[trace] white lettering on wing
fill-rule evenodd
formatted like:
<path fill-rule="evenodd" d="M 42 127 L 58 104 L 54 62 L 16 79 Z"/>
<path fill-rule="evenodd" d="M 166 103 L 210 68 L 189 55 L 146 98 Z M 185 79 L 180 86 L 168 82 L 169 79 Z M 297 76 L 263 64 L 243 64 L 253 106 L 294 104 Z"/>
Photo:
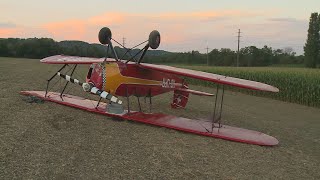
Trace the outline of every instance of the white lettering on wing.
<path fill-rule="evenodd" d="M 169 79 L 163 78 L 162 85 L 163 88 L 175 88 L 175 80 L 173 79 Z"/>

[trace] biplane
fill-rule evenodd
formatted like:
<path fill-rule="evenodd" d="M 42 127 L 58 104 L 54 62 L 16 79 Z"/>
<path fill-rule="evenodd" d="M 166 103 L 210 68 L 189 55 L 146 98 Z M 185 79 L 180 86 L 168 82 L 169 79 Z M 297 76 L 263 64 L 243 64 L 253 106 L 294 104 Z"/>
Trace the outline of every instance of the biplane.
<path fill-rule="evenodd" d="M 154 125 L 206 136 L 251 144 L 267 146 L 273 146 L 278 144 L 278 139 L 260 132 L 239 128 L 229 126 L 222 124 L 222 113 L 224 93 L 226 85 L 260 91 L 273 92 L 279 92 L 277 88 L 263 83 L 220 75 L 192 70 L 173 67 L 162 65 L 158 65 L 143 63 L 143 60 L 149 48 L 156 49 L 160 46 L 160 33 L 155 30 L 150 33 L 148 40 L 132 48 L 127 48 L 111 37 L 112 35 L 110 28 L 104 27 L 99 32 L 98 36 L 100 43 L 106 47 L 106 57 L 102 58 L 95 58 L 57 55 L 45 58 L 41 60 L 42 63 L 51 64 L 61 64 L 62 67 L 48 79 L 47 84 L 46 91 L 22 91 L 21 93 L 25 95 L 38 97 L 48 101 L 112 117 Z M 160 113 L 152 113 L 152 97 L 169 92 L 173 92 L 173 99 L 171 103 L 171 108 L 174 109 L 186 107 L 190 95 L 207 96 L 213 96 L 214 102 L 213 115 L 211 121 L 202 121 Z M 198 91 L 190 89 L 184 77 L 197 79 L 217 84 L 215 94 Z M 66 94 L 65 90 L 69 83 L 75 84 L 83 91 L 97 96 L 98 97 L 95 101 L 77 96 Z M 72 77 L 79 64 L 86 64 L 90 66 L 84 81 Z M 64 87 L 60 92 L 52 92 L 48 90 L 50 82 L 56 77 L 66 81 Z M 125 54 L 131 57 L 126 60 L 122 60 L 124 56 L 119 57 L 112 43 L 117 43 L 126 50 Z M 140 104 L 139 97 L 144 97 L 149 99 L 150 112 L 143 112 Z M 130 105 L 130 96 L 137 96 L 139 110 L 134 111 Z M 132 49 L 146 43 L 146 45 L 133 55 Z M 67 74 L 62 72 L 68 65 L 73 70 Z M 107 55 L 112 54 L 112 59 Z"/>

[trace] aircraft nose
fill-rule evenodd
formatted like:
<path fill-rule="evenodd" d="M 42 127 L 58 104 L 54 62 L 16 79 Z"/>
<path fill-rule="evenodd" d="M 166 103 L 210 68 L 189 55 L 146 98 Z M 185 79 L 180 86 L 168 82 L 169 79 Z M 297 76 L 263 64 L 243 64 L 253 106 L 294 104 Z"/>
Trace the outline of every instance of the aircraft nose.
<path fill-rule="evenodd" d="M 100 89 L 104 89 L 104 84 L 105 82 L 103 81 L 104 71 L 102 67 L 104 65 L 100 64 L 95 64 L 93 68 L 92 69 L 90 77 L 88 81 L 88 83 L 91 83 L 96 87 Z M 90 69 L 89 72 L 87 73 L 90 73 Z"/>

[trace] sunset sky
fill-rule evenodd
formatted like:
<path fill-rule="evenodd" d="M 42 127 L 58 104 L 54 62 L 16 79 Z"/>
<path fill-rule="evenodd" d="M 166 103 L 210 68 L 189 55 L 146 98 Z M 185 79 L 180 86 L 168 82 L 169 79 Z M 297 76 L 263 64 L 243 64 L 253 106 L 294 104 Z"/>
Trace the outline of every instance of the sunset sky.
<path fill-rule="evenodd" d="M 122 42 L 122 38 L 126 37 L 126 45 L 132 46 L 147 39 L 148 35 L 152 30 L 157 29 L 161 34 L 161 44 L 159 49 L 182 52 L 184 51 L 197 50 L 204 53 L 207 43 L 209 48 L 227 48 L 236 49 L 237 34 L 238 28 L 242 30 L 241 47 L 252 45 L 260 47 L 266 45 L 276 48 L 292 47 L 299 54 L 303 53 L 303 46 L 307 36 L 308 22 L 311 13 L 319 11 L 320 0 L 269 0 L 265 1 L 255 0 L 193 0 L 174 0 L 161 0 L 157 1 L 147 0 L 119 0 L 115 1 L 99 0 L 82 1 L 76 0 L 65 1 L 61 0 L 48 1 L 44 0 L 30 0 L 26 1 L 10 0 L 0 0 L 0 38 L 17 37 L 23 38 L 36 37 L 49 37 L 58 41 L 65 40 L 79 40 L 94 43 L 98 43 L 97 34 L 101 27 L 108 26 L 112 31 L 114 38 Z"/>

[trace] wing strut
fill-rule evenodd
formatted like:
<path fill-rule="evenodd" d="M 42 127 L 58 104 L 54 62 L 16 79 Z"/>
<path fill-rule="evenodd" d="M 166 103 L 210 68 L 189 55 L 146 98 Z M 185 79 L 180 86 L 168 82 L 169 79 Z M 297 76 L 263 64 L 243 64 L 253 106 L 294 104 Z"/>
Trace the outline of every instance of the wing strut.
<path fill-rule="evenodd" d="M 61 93 L 60 94 L 60 98 L 63 99 L 62 96 L 66 88 L 69 83 L 69 81 L 67 81 Z M 75 64 L 73 69 L 70 75 L 71 76 L 72 76 L 77 66 L 77 64 Z M 59 71 L 58 70 L 58 72 L 59 72 Z"/>
<path fill-rule="evenodd" d="M 128 90 L 128 85 L 126 85 L 126 93 L 127 103 L 128 113 L 130 113 L 130 100 Z"/>
<path fill-rule="evenodd" d="M 225 89 L 223 84 L 222 87 L 222 92 L 221 92 L 219 83 L 218 85 L 217 83 L 216 93 L 216 97 L 215 98 L 213 114 L 212 123 L 212 127 L 211 132 L 213 132 L 213 128 L 220 128 L 222 127 L 221 123 L 222 115 L 223 106 L 224 96 Z M 217 123 L 218 123 L 218 126 L 214 125 Z"/>
<path fill-rule="evenodd" d="M 49 85 L 52 79 L 56 76 L 57 76 L 57 73 L 64 69 L 68 64 L 64 64 L 51 78 L 47 80 L 47 83 L 45 97 L 47 97 L 47 96 Z"/>
<path fill-rule="evenodd" d="M 152 100 L 151 89 L 149 89 L 149 110 L 151 114 L 152 112 Z"/>

